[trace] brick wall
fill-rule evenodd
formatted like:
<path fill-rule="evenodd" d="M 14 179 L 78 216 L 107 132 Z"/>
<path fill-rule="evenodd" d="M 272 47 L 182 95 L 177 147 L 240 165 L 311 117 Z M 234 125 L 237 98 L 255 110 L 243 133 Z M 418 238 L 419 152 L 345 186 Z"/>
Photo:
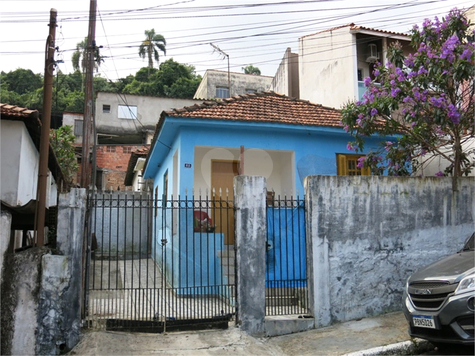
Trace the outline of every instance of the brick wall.
<path fill-rule="evenodd" d="M 97 145 L 96 161 L 97 169 L 103 171 L 103 189 L 109 189 L 118 190 L 116 189 L 125 190 L 124 182 L 129 160 L 132 152 L 139 148 L 143 148 L 143 145 Z"/>

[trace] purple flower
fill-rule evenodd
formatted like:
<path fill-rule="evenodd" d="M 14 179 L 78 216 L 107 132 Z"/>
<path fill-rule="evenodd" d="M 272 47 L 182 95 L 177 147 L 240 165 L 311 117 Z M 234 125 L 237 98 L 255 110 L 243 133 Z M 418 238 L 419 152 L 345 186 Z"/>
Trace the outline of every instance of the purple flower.
<path fill-rule="evenodd" d="M 448 116 L 454 124 L 458 124 L 460 121 L 460 114 L 457 109 L 453 104 L 450 104 L 448 107 Z"/>
<path fill-rule="evenodd" d="M 473 53 L 471 49 L 467 48 L 467 50 L 466 48 L 460 56 L 460 59 L 464 59 L 468 61 L 472 60 L 471 59 L 471 57 Z"/>
<path fill-rule="evenodd" d="M 364 80 L 364 85 L 365 87 L 369 87 L 371 83 L 371 79 L 370 77 L 366 77 Z"/>
<path fill-rule="evenodd" d="M 394 99 L 397 95 L 401 90 L 398 88 L 392 88 L 391 91 L 391 95 Z"/>
<path fill-rule="evenodd" d="M 347 147 L 347 150 L 351 151 L 355 150 L 355 149 L 351 143 L 348 143 L 346 149 Z"/>
<path fill-rule="evenodd" d="M 444 175 L 445 174 L 441 171 L 440 171 L 436 173 L 435 172 L 435 176 L 439 177 L 443 177 Z"/>
<path fill-rule="evenodd" d="M 378 114 L 378 110 L 376 108 L 372 108 L 370 113 L 372 117 L 373 116 L 376 116 Z"/>
<path fill-rule="evenodd" d="M 357 167 L 361 169 L 362 168 L 364 168 L 364 164 L 366 159 L 366 157 L 362 157 L 358 158 L 358 160 Z"/>
<path fill-rule="evenodd" d="M 374 76 L 377 77 L 380 75 L 380 71 L 377 69 L 376 68 L 373 72 Z"/>

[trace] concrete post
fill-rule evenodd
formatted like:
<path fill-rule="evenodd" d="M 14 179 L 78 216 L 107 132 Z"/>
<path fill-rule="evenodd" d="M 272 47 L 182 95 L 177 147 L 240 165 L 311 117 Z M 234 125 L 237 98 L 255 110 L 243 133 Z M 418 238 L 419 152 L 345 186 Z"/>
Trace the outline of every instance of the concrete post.
<path fill-rule="evenodd" d="M 306 177 L 304 181 L 306 216 L 307 270 L 309 301 L 309 311 L 315 317 L 315 328 L 327 326 L 331 324 L 330 304 L 330 287 L 329 264 L 329 244 L 326 237 L 320 237 L 318 233 L 319 228 L 318 223 L 318 191 L 315 187 L 320 182 L 316 179 L 311 179 L 311 177 Z"/>
<path fill-rule="evenodd" d="M 267 230 L 265 205 L 266 193 L 266 181 L 264 177 L 236 176 L 234 180 L 234 192 L 236 212 L 235 218 L 236 222 L 236 252 L 237 274 L 237 321 L 245 332 L 255 336 L 264 336 L 265 332 L 265 268 L 266 238 Z"/>

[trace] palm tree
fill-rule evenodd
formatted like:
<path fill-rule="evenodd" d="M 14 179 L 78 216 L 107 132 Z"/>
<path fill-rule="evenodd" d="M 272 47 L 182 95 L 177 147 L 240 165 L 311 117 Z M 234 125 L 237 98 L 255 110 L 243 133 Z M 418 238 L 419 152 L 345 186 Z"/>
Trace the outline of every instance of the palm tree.
<path fill-rule="evenodd" d="M 80 70 L 82 74 L 82 87 L 84 87 L 84 80 L 87 64 L 87 37 L 82 41 L 76 44 L 76 50 L 72 56 L 72 63 L 74 71 Z M 97 71 L 103 59 L 99 52 L 99 47 L 96 46 L 94 56 L 94 66 Z"/>
<path fill-rule="evenodd" d="M 145 30 L 146 39 L 142 43 L 139 48 L 139 56 L 143 58 L 147 55 L 148 57 L 148 67 L 153 69 L 153 58 L 158 64 L 159 60 L 159 50 L 163 52 L 166 56 L 166 41 L 164 37 L 160 34 L 156 34 L 154 29 L 149 30 Z"/>
<path fill-rule="evenodd" d="M 82 73 L 85 73 L 87 65 L 87 58 L 86 54 L 87 48 L 87 36 L 83 41 L 77 43 L 76 50 L 72 56 L 72 64 L 74 70 L 81 70 Z M 103 59 L 99 52 L 99 47 L 96 46 L 94 55 L 95 69 L 97 70 L 103 60 Z"/>

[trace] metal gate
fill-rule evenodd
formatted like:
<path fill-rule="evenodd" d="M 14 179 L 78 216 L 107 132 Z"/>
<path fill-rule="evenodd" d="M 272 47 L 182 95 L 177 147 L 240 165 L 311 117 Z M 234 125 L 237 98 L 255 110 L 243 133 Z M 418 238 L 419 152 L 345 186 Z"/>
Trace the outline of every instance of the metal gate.
<path fill-rule="evenodd" d="M 98 327 L 114 330 L 157 332 L 198 328 L 226 327 L 235 314 L 235 245 L 225 245 L 226 235 L 233 233 L 228 225 L 218 223 L 234 216 L 233 202 L 223 198 L 201 199 L 160 199 L 150 193 L 124 192 L 95 192 L 89 196 L 87 233 L 88 239 L 84 304 L 85 319 L 90 327 Z"/>
<path fill-rule="evenodd" d="M 305 318 L 308 314 L 308 288 L 306 266 L 305 206 L 303 198 L 286 198 L 280 199 L 268 199 L 267 206 L 267 241 L 266 264 L 266 315 L 270 316 L 279 315 L 299 315 Z"/>

